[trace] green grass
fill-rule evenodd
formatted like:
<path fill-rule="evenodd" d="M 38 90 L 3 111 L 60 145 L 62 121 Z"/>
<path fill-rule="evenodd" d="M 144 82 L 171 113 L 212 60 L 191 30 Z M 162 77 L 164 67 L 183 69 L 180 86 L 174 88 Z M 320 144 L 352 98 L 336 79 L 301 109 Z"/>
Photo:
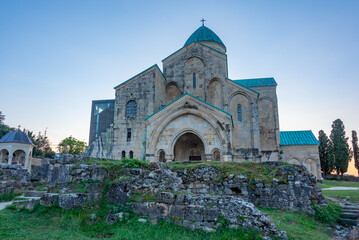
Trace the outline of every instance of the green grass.
<path fill-rule="evenodd" d="M 302 212 L 291 212 L 279 210 L 267 209 L 261 209 L 261 211 L 267 213 L 268 218 L 273 221 L 274 225 L 275 223 L 279 229 L 287 232 L 289 239 L 298 240 L 325 240 L 332 239 L 332 233 L 325 228 L 330 225 L 323 223 L 320 221 L 316 220 L 315 216 L 310 215 Z"/>
<path fill-rule="evenodd" d="M 359 182 L 353 182 L 342 180 L 343 181 L 333 180 L 323 180 L 323 183 L 318 185 L 321 188 L 327 188 L 340 186 L 343 187 L 358 187 L 359 189 Z"/>
<path fill-rule="evenodd" d="M 225 240 L 234 239 L 261 239 L 260 235 L 255 231 L 246 229 L 220 229 L 216 232 L 212 233 L 206 233 L 202 231 L 186 229 L 164 221 L 160 221 L 156 226 L 149 223 L 141 223 L 137 222 L 138 217 L 132 214 L 129 218 L 127 222 L 119 222 L 112 225 L 107 225 L 95 223 L 90 226 L 83 210 L 75 210 L 67 211 L 57 208 L 46 208 L 42 206 L 38 206 L 34 211 L 18 210 L 12 207 L 0 211 L 0 239 L 95 239 L 105 238 L 112 239 L 155 239 L 162 240 L 179 239 L 183 240 L 198 239 L 221 239 Z"/>
<path fill-rule="evenodd" d="M 73 168 L 73 169 L 77 169 L 81 164 L 95 165 L 99 167 L 102 167 L 107 170 L 114 170 L 124 168 L 148 168 L 149 163 L 146 161 L 135 159 L 126 159 L 128 158 L 121 160 L 112 160 L 102 159 L 104 160 L 98 159 L 90 159 L 84 162 L 80 162 L 75 164 Z"/>
<path fill-rule="evenodd" d="M 324 196 L 327 196 L 335 198 L 342 199 L 348 198 L 349 201 L 353 203 L 359 203 L 359 190 L 324 190 L 322 191 Z"/>
<path fill-rule="evenodd" d="M 280 174 L 277 174 L 279 169 L 282 167 L 291 164 L 284 163 L 278 166 L 272 166 L 259 163 L 247 162 L 242 163 L 232 162 L 173 162 L 166 165 L 174 170 L 179 169 L 187 169 L 187 171 L 192 171 L 197 168 L 210 166 L 216 168 L 221 174 L 217 180 L 217 181 L 221 181 L 226 178 L 231 174 L 236 174 L 234 175 L 242 174 L 247 176 L 252 181 L 257 178 L 262 180 L 267 181 L 268 184 L 272 184 L 272 179 L 275 178 L 281 182 L 285 182 L 287 177 Z"/>
<path fill-rule="evenodd" d="M 21 193 L 15 192 L 11 193 L 6 193 L 0 194 L 0 202 L 8 202 L 12 200 L 16 197 L 20 195 L 21 195 Z"/>

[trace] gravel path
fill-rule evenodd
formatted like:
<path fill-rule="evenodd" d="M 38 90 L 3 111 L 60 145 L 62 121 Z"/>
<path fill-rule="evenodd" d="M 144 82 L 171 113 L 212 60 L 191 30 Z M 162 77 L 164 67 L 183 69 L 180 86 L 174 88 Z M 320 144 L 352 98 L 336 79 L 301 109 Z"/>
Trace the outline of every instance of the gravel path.
<path fill-rule="evenodd" d="M 332 187 L 328 188 L 324 188 L 321 190 L 359 190 L 359 188 L 357 187 Z"/>
<path fill-rule="evenodd" d="M 0 210 L 4 209 L 5 207 L 12 204 L 14 202 L 12 201 L 8 202 L 1 202 L 0 205 Z"/>

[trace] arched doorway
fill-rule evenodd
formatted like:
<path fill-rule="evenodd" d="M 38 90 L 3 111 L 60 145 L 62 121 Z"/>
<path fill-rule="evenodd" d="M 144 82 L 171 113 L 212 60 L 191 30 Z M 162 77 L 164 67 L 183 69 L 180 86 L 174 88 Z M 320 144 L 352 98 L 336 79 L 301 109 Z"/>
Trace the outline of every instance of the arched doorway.
<path fill-rule="evenodd" d="M 12 162 L 18 164 L 22 165 L 20 166 L 25 166 L 25 157 L 26 155 L 24 151 L 22 150 L 17 150 L 13 153 L 13 157 Z"/>
<path fill-rule="evenodd" d="M 193 133 L 185 133 L 177 139 L 176 143 L 174 147 L 174 160 L 177 161 L 199 161 L 204 160 L 204 156 L 205 150 L 204 145 L 200 137 Z"/>
<path fill-rule="evenodd" d="M 165 156 L 165 152 L 162 150 L 160 150 L 159 153 L 159 162 L 166 162 Z"/>
<path fill-rule="evenodd" d="M 221 159 L 220 155 L 220 151 L 217 149 L 215 149 L 212 153 L 212 161 L 220 161 Z"/>

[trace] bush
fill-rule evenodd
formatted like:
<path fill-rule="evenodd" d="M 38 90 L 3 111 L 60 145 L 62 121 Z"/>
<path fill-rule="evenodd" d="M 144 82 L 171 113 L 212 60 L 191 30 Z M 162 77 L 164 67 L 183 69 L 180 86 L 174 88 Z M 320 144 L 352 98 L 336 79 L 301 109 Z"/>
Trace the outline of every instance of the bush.
<path fill-rule="evenodd" d="M 333 202 L 329 201 L 328 202 L 328 207 L 315 205 L 313 203 L 312 207 L 315 211 L 314 215 L 315 219 L 320 222 L 325 223 L 332 225 L 333 225 L 339 220 L 339 216 L 341 212 L 341 207 L 337 204 Z"/>

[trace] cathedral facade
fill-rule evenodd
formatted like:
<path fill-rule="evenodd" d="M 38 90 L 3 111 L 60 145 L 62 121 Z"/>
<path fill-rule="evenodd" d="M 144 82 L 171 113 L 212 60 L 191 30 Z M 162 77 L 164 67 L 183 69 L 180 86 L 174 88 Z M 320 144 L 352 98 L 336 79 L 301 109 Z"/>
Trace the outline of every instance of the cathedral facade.
<path fill-rule="evenodd" d="M 229 79 L 226 50 L 222 40 L 211 30 L 202 24 L 188 39 L 183 47 L 162 60 L 163 72 L 156 64 L 115 87 L 115 99 L 93 101 L 92 108 L 89 145 L 87 152 L 90 157 L 115 159 L 130 158 L 146 159 L 152 161 L 226 161 L 245 162 L 282 161 L 305 165 L 316 177 L 320 178 L 320 164 L 318 150 L 318 142 L 311 131 L 295 131 L 279 132 L 278 101 L 276 91 L 277 84 L 274 78 L 265 78 L 234 80 Z"/>

